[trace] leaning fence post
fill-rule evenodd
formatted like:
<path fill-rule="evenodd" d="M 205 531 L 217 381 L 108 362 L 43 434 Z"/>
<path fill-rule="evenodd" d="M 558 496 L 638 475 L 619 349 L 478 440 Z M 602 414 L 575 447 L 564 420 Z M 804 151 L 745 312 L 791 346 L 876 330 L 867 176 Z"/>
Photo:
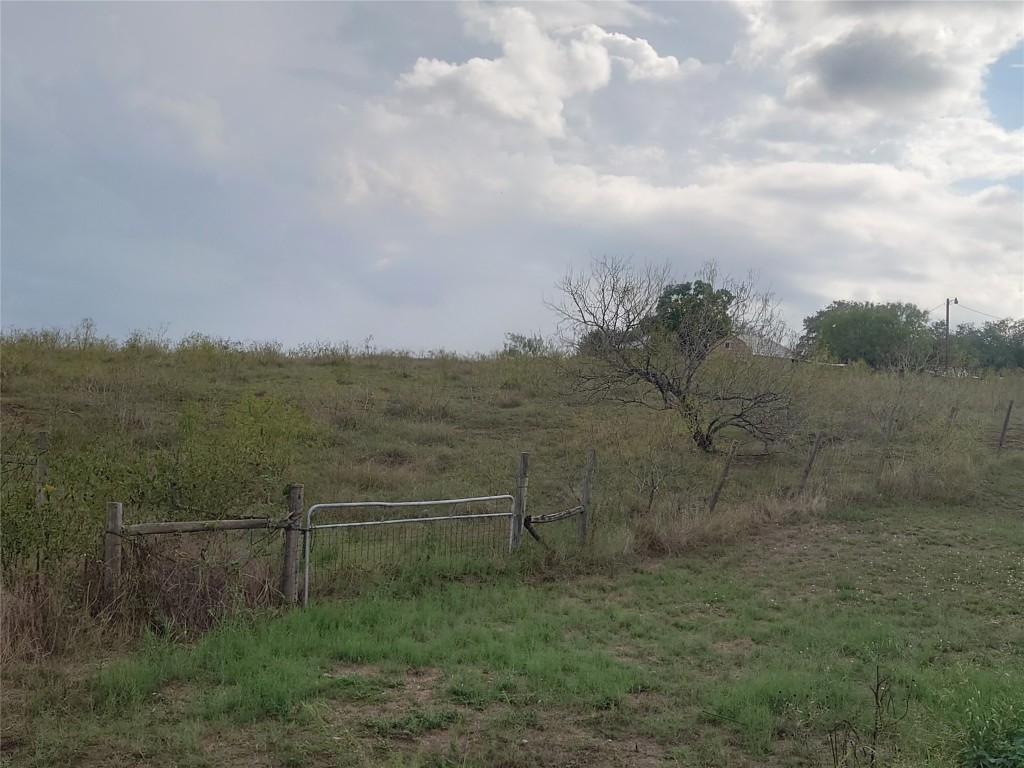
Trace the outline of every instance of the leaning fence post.
<path fill-rule="evenodd" d="M 800 496 L 804 490 L 823 437 L 823 432 L 819 430 L 817 433 L 809 455 L 799 481 L 798 486 L 794 494 L 794 498 Z"/>
<path fill-rule="evenodd" d="M 586 545 L 588 532 L 588 522 L 589 508 L 591 495 L 596 453 L 595 449 L 589 448 L 587 455 L 586 463 L 580 497 L 580 504 L 582 510 L 579 516 L 578 531 L 578 543 L 581 548 Z"/>
<path fill-rule="evenodd" d="M 895 406 L 890 413 L 887 421 L 884 442 L 876 474 L 876 490 L 880 490 L 885 466 L 887 460 L 896 413 Z"/>
<path fill-rule="evenodd" d="M 722 491 L 726 482 L 736 450 L 736 444 L 734 443 L 729 453 L 723 466 L 723 470 L 718 483 L 708 503 L 708 514 L 713 513 L 718 502 Z"/>
<path fill-rule="evenodd" d="M 290 604 L 298 601 L 298 581 L 299 549 L 301 529 L 301 518 L 303 507 L 304 486 L 300 484 L 293 484 L 288 486 L 288 515 L 284 531 L 284 542 L 281 590 L 285 601 Z"/>
<path fill-rule="evenodd" d="M 36 454 L 34 460 L 34 479 L 36 487 L 35 509 L 37 517 L 36 525 L 42 526 L 46 524 L 42 518 L 48 499 L 47 483 L 48 479 L 48 462 L 47 458 L 48 440 L 48 433 L 40 430 L 36 435 Z M 37 546 L 36 555 L 36 570 L 37 576 L 41 571 L 42 552 Z"/>
<path fill-rule="evenodd" d="M 107 514 L 104 553 L 104 593 L 107 600 L 112 600 L 115 596 L 119 587 L 122 564 L 123 507 L 121 502 L 107 502 Z"/>
<path fill-rule="evenodd" d="M 997 447 L 997 457 L 1001 455 L 1009 425 L 1014 401 L 1010 399 L 1009 404 L 1003 424 Z"/>
<path fill-rule="evenodd" d="M 510 549 L 514 550 L 519 546 L 523 532 L 526 512 L 528 482 L 529 454 L 525 452 L 520 453 L 518 474 L 514 501 L 512 527 L 510 538 Z"/>
<path fill-rule="evenodd" d="M 37 510 L 46 505 L 48 494 L 46 486 L 48 479 L 48 463 L 47 459 L 48 441 L 48 433 L 44 431 L 40 431 L 36 433 L 36 452 L 34 474 L 34 478 L 37 490 L 36 501 Z"/>

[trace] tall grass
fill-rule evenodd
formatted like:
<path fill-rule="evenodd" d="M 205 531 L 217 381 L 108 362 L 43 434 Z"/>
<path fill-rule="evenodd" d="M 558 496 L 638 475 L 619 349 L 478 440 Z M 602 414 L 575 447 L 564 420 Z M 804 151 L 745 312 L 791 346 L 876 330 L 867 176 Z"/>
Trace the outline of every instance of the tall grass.
<path fill-rule="evenodd" d="M 0 505 L 2 578 L 8 598 L 30 581 L 49 595 L 4 605 L 46 606 L 46 622 L 4 618 L 5 636 L 22 635 L 24 626 L 60 626 L 61 610 L 94 611 L 96 590 L 82 574 L 96 574 L 105 502 L 118 499 L 126 504 L 126 523 L 175 519 L 283 515 L 286 484 L 301 481 L 307 502 L 440 498 L 512 492 L 518 451 L 532 453 L 529 511 L 540 515 L 575 505 L 587 448 L 597 448 L 599 468 L 594 496 L 592 549 L 585 557 L 615 559 L 646 553 L 670 553 L 727 540 L 766 521 L 846 504 L 971 503 L 979 499 L 1007 400 L 1024 401 L 1021 375 L 967 379 L 877 373 L 854 366 L 843 369 L 803 366 L 792 374 L 803 396 L 798 433 L 766 455 L 744 455 L 742 446 L 714 516 L 703 511 L 721 472 L 723 457 L 698 453 L 675 415 L 609 403 L 586 405 L 571 400 L 555 355 L 498 354 L 465 359 L 440 350 L 425 357 L 320 341 L 288 350 L 276 343 L 244 343 L 195 335 L 174 344 L 158 332 L 132 334 L 123 344 L 99 336 L 89 322 L 73 330 L 11 331 L 0 337 L 0 377 L 3 455 L 32 453 L 31 435 L 37 430 L 49 431 L 49 477 L 43 504 L 30 471 L 5 460 Z M 802 498 L 790 498 L 815 433 L 821 429 L 826 439 Z M 572 550 L 571 524 L 541 530 L 557 559 Z M 1023 409 L 1016 408 L 1008 456 L 1019 450 Z M 253 603 L 253 583 L 238 572 L 237 588 Z M 884 460 L 881 454 L 889 415 L 895 424 Z M 170 578 L 139 574 L 139 583 L 172 583 Z M 234 552 L 222 566 L 203 573 L 229 573 Z M 136 611 L 153 627 L 156 612 Z M 226 587 L 209 583 L 207 593 L 223 594 Z M 34 646 L 55 650 L 59 643 L 42 640 Z"/>

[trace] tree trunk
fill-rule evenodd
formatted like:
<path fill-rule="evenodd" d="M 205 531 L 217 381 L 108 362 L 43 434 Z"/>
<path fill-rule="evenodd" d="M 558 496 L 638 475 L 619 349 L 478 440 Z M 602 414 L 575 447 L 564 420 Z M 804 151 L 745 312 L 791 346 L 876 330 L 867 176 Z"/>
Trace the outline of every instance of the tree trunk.
<path fill-rule="evenodd" d="M 704 428 L 699 417 L 697 410 L 691 405 L 684 401 L 679 404 L 679 409 L 688 422 L 691 430 L 692 439 L 699 449 L 707 453 L 713 453 L 713 433 L 709 430 Z"/>
<path fill-rule="evenodd" d="M 714 453 L 713 440 L 713 435 L 709 432 L 704 430 L 699 427 L 696 427 L 693 432 L 692 436 L 694 441 L 698 448 L 707 453 Z"/>

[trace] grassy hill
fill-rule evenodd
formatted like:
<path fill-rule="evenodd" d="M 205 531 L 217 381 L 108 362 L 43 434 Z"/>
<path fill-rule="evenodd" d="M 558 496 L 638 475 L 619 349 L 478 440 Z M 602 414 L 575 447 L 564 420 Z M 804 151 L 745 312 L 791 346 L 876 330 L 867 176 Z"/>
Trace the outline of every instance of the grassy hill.
<path fill-rule="evenodd" d="M 428 357 L 318 345 L 288 352 L 273 344 L 244 345 L 196 336 L 174 346 L 142 335 L 118 345 L 81 330 L 8 334 L 0 343 L 5 700 L 3 759 L 13 764 L 582 765 L 867 765 L 872 737 L 886 764 L 967 764 L 966 747 L 998 756 L 996 730 L 1021 724 L 1011 692 L 1023 688 L 1020 483 L 1024 381 L 1020 376 L 960 379 L 811 366 L 799 367 L 800 418 L 793 438 L 766 451 L 741 443 L 715 513 L 705 510 L 727 457 L 696 450 L 675 414 L 604 402 L 575 402 L 557 356 Z M 124 501 L 126 522 L 283 515 L 286 484 L 304 483 L 306 502 L 427 499 L 513 492 L 519 451 L 531 453 L 529 512 L 556 512 L 575 504 L 588 447 L 598 455 L 591 544 L 583 554 L 574 550 L 572 523 L 543 528 L 547 549 L 528 539 L 513 557 L 469 565 L 455 575 L 438 567 L 385 568 L 289 614 L 251 613 L 245 606 L 273 606 L 274 573 L 239 571 L 239 540 L 213 537 L 137 547 L 131 590 L 112 606 L 97 600 L 105 502 Z M 23 457 L 33 455 L 37 431 L 47 431 L 45 499 Z M 804 494 L 791 498 L 816 432 L 823 444 Z M 150 632 L 139 656 L 96 669 L 120 642 L 135 648 L 142 629 Z M 995 443 L 1010 399 L 1018 402 L 1004 456 L 996 458 Z M 905 719 L 872 704 L 880 684 Z M 236 617 L 192 646 L 180 646 L 231 613 Z M 831 747 L 846 751 L 845 762 L 830 762 Z"/>

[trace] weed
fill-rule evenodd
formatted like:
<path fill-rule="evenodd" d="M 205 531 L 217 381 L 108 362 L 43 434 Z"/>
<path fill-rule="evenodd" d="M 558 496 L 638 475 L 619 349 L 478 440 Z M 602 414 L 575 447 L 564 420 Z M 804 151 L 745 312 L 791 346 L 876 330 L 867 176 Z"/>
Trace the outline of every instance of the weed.
<path fill-rule="evenodd" d="M 891 674 L 882 674 L 880 667 L 876 664 L 874 681 L 870 688 L 872 696 L 870 725 L 863 734 L 848 720 L 843 720 L 832 727 L 828 740 L 833 766 L 840 768 L 863 766 L 874 768 L 886 765 L 886 743 L 894 738 L 898 726 L 909 714 L 910 698 L 904 693 L 901 708 L 898 698 L 897 687 Z"/>
<path fill-rule="evenodd" d="M 384 738 L 395 738 L 412 739 L 427 731 L 442 729 L 459 719 L 458 713 L 450 709 L 419 711 L 403 716 L 379 718 L 367 721 L 366 725 L 377 735 Z"/>
<path fill-rule="evenodd" d="M 1018 768 L 1024 764 L 1024 709 L 1019 700 L 1015 702 L 1009 699 L 982 701 L 979 693 L 968 701 L 964 715 L 965 723 L 961 739 L 962 745 L 957 755 L 959 765 L 963 768 Z"/>

